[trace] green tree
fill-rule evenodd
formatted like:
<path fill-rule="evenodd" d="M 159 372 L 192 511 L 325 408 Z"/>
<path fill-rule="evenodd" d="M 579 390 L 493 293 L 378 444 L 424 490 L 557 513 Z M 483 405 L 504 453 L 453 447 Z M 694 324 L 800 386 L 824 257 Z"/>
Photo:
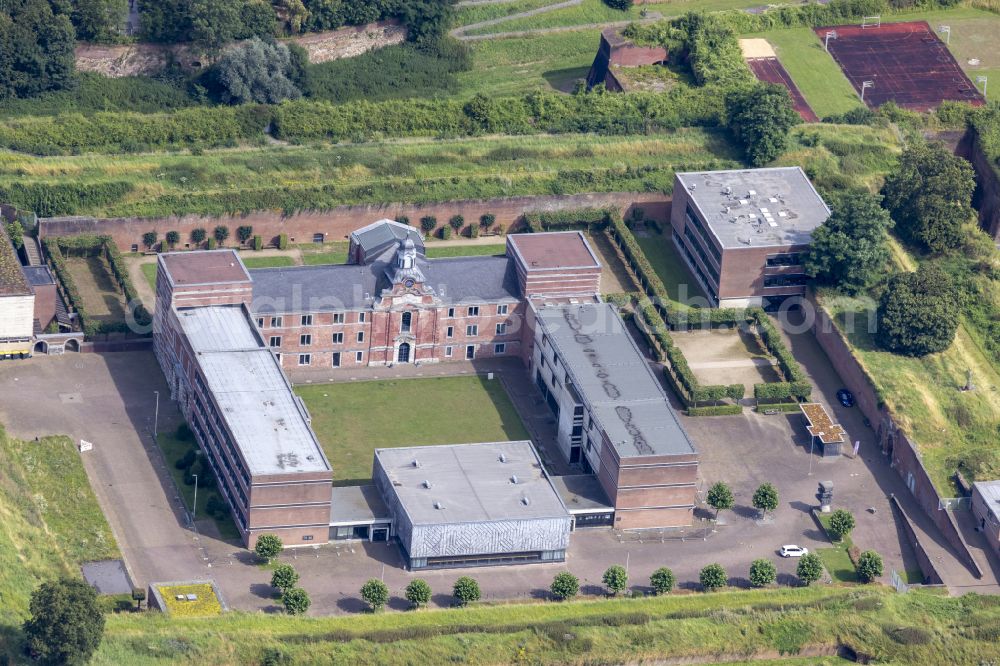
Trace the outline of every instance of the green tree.
<path fill-rule="evenodd" d="M 823 568 L 821 559 L 816 555 L 811 552 L 799 558 L 796 572 L 798 576 L 807 586 L 816 581 L 822 576 Z"/>
<path fill-rule="evenodd" d="M 495 215 L 490 213 L 480 215 L 480 226 L 487 230 L 495 223 L 496 219 Z"/>
<path fill-rule="evenodd" d="M 234 39 L 243 32 L 240 11 L 242 3 L 234 1 L 222 2 L 215 0 L 189 0 L 189 19 L 190 25 L 187 37 L 191 41 L 212 48 L 218 48 Z"/>
<path fill-rule="evenodd" d="M 726 109 L 729 127 L 743 147 L 747 162 L 752 166 L 761 166 L 774 160 L 787 148 L 789 130 L 801 121 L 794 109 L 787 89 L 779 85 L 764 83 L 747 88 L 739 88 L 726 97 Z"/>
<path fill-rule="evenodd" d="M 676 581 L 675 576 L 671 569 L 664 567 L 660 567 L 651 574 L 650 581 L 651 586 L 657 595 L 667 594 L 674 588 Z"/>
<path fill-rule="evenodd" d="M 842 509 L 837 509 L 830 515 L 828 531 L 833 538 L 837 541 L 843 541 L 844 537 L 849 535 L 856 525 L 854 516 L 849 511 Z"/>
<path fill-rule="evenodd" d="M 389 590 L 387 585 L 383 581 L 373 578 L 365 582 L 361 588 L 360 593 L 363 600 L 370 606 L 373 611 L 377 611 L 383 608 L 389 600 Z"/>
<path fill-rule="evenodd" d="M 464 225 L 464 217 L 461 215 L 453 215 L 449 220 L 449 224 L 457 233 Z"/>
<path fill-rule="evenodd" d="M 195 245 L 202 243 L 205 239 L 207 234 L 204 228 L 199 227 L 192 230 L 190 234 L 191 240 Z"/>
<path fill-rule="evenodd" d="M 569 572 L 564 571 L 556 574 L 550 587 L 550 591 L 555 598 L 559 600 L 565 600 L 575 597 L 579 591 L 579 580 L 576 576 Z"/>
<path fill-rule="evenodd" d="M 24 243 L 24 232 L 22 224 L 19 220 L 15 220 L 8 223 L 4 223 L 5 228 L 15 249 L 20 249 Z"/>
<path fill-rule="evenodd" d="M 281 598 L 281 601 L 287 613 L 294 615 L 303 614 L 308 611 L 311 604 L 310 598 L 308 594 L 304 589 L 295 587 L 284 592 Z"/>
<path fill-rule="evenodd" d="M 881 556 L 876 552 L 872 550 L 866 550 L 859 556 L 857 564 L 857 571 L 859 579 L 864 583 L 868 583 L 875 580 L 883 574 L 883 562 Z"/>
<path fill-rule="evenodd" d="M 45 0 L 19 0 L 15 2 L 0 3 L 0 100 L 10 97 L 32 97 L 46 91 L 61 89 L 72 85 L 75 62 L 75 31 L 68 15 L 63 11 L 69 5 Z"/>
<path fill-rule="evenodd" d="M 29 607 L 31 616 L 23 625 L 28 652 L 43 664 L 87 664 L 101 641 L 106 620 L 98 603 L 96 590 L 82 580 L 63 578 L 58 580 L 44 583 L 32 593 Z"/>
<path fill-rule="evenodd" d="M 904 240 L 936 253 L 960 247 L 966 238 L 962 228 L 972 217 L 971 199 L 975 186 L 974 171 L 967 161 L 954 155 L 940 143 L 913 142 L 903 152 L 896 170 L 887 177 L 883 188 L 884 204 L 897 224 L 897 229 Z"/>
<path fill-rule="evenodd" d="M 728 582 L 728 576 L 724 568 L 716 563 L 712 563 L 702 568 L 699 574 L 699 580 L 705 591 L 711 592 L 726 586 Z"/>
<path fill-rule="evenodd" d="M 269 564 L 283 549 L 283 543 L 278 536 L 271 534 L 264 534 L 258 537 L 254 550 L 256 556 Z"/>
<path fill-rule="evenodd" d="M 165 235 L 165 239 L 169 247 L 172 249 L 178 244 L 180 240 L 180 236 L 179 232 L 171 230 L 173 231 L 168 231 Z"/>
<path fill-rule="evenodd" d="M 219 225 L 214 228 L 213 235 L 215 239 L 221 246 L 229 236 L 229 230 L 227 226 L 223 225 Z"/>
<path fill-rule="evenodd" d="M 480 599 L 481 593 L 478 582 L 474 579 L 467 576 L 463 576 L 456 580 L 453 587 L 453 594 L 460 604 L 464 606 Z"/>
<path fill-rule="evenodd" d="M 414 579 L 406 587 L 404 593 L 405 598 L 415 607 L 419 607 L 427 604 L 431 601 L 432 592 L 428 583 L 421 579 Z"/>
<path fill-rule="evenodd" d="M 719 481 L 711 486 L 706 496 L 706 503 L 716 511 L 716 519 L 721 510 L 729 510 L 733 508 L 735 504 L 735 500 L 731 489 L 726 483 Z"/>
<path fill-rule="evenodd" d="M 299 581 L 300 577 L 298 573 L 292 565 L 285 563 L 280 563 L 273 569 L 271 580 L 271 586 L 277 589 L 283 593 L 295 587 Z"/>
<path fill-rule="evenodd" d="M 255 37 L 227 51 L 212 68 L 211 77 L 215 91 L 221 101 L 230 104 L 242 104 L 251 103 L 274 104 L 289 99 L 298 99 L 302 92 L 291 80 L 291 57 L 287 46 L 277 42 L 267 43 Z"/>
<path fill-rule="evenodd" d="M 420 224 L 421 228 L 425 235 L 431 233 L 435 229 L 437 225 L 437 221 L 436 217 L 432 216 L 425 216 L 420 218 Z"/>
<path fill-rule="evenodd" d="M 147 248 L 152 248 L 156 244 L 157 240 L 157 233 L 154 231 L 144 232 L 142 239 L 143 245 Z"/>
<path fill-rule="evenodd" d="M 875 336 L 877 342 L 882 348 L 899 354 L 918 357 L 948 349 L 954 339 L 960 318 L 960 307 L 952 280 L 947 274 L 935 265 L 924 263 L 914 273 L 900 273 L 891 278 L 880 299 L 876 315 L 877 328 Z"/>
<path fill-rule="evenodd" d="M 453 2 L 438 0 L 408 0 L 399 6 L 399 18 L 402 24 L 408 28 L 408 40 L 421 45 L 430 45 L 439 41 L 445 36 L 452 23 L 454 15 Z"/>
<path fill-rule="evenodd" d="M 634 0 L 603 0 L 604 4 L 613 9 L 621 10 L 622 11 L 626 11 L 631 8 L 634 4 Z"/>
<path fill-rule="evenodd" d="M 760 588 L 769 585 L 775 581 L 777 573 L 775 565 L 769 559 L 756 559 L 751 564 L 749 572 L 749 578 L 751 586 Z"/>
<path fill-rule="evenodd" d="M 773 512 L 777 509 L 779 502 L 779 495 L 777 490 L 770 482 L 765 482 L 756 490 L 752 498 L 752 505 L 765 515 L 769 512 Z"/>
<path fill-rule="evenodd" d="M 237 238 L 241 244 L 245 244 L 253 235 L 253 227 L 249 225 L 242 225 L 237 228 Z"/>
<path fill-rule="evenodd" d="M 73 0 L 71 18 L 78 39 L 85 41 L 98 42 L 110 42 L 119 37 L 119 27 L 125 22 L 128 11 L 128 5 L 127 0 Z"/>
<path fill-rule="evenodd" d="M 477 93 L 464 107 L 464 114 L 483 130 L 489 132 L 497 131 L 500 126 L 499 109 L 496 102 L 490 97 L 481 93 Z"/>
<path fill-rule="evenodd" d="M 894 224 L 887 211 L 881 207 L 879 198 L 863 192 L 845 194 L 835 203 L 831 216 L 819 227 L 812 232 L 812 241 L 803 261 L 804 271 L 824 284 L 835 286 L 851 294 L 858 293 L 881 279 L 889 262 L 888 232 Z"/>
<path fill-rule="evenodd" d="M 627 587 L 628 577 L 626 570 L 621 565 L 612 565 L 606 569 L 602 577 L 603 582 L 611 595 L 617 595 L 625 591 Z"/>

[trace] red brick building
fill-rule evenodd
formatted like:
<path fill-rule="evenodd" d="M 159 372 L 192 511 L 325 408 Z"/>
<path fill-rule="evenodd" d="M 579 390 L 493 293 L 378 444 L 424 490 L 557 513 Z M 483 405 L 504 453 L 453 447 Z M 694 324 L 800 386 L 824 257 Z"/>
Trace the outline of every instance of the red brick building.
<path fill-rule="evenodd" d="M 617 92 L 625 92 L 629 85 L 619 77 L 618 72 L 621 68 L 632 68 L 647 65 L 656 65 L 665 64 L 668 59 L 668 52 L 663 46 L 639 46 L 622 35 L 619 28 L 607 28 L 602 31 L 598 52 L 587 77 L 587 89 L 603 83 L 608 91 Z"/>

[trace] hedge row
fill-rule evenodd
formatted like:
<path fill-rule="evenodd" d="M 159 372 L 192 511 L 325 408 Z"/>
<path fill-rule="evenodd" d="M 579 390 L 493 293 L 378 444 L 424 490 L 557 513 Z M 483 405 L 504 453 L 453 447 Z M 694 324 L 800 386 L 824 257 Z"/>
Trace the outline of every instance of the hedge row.
<path fill-rule="evenodd" d="M 759 402 L 756 406 L 756 411 L 762 413 L 768 411 L 774 411 L 788 413 L 800 411 L 800 404 L 797 402 L 790 402 L 767 403 Z"/>
<path fill-rule="evenodd" d="M 754 388 L 755 398 L 759 400 L 776 400 L 790 398 L 805 400 L 809 398 L 812 387 L 800 365 L 782 340 L 778 331 L 762 309 L 754 308 L 749 311 L 756 332 L 768 353 L 776 359 L 784 380 L 783 382 L 757 384 Z"/>
<path fill-rule="evenodd" d="M 585 208 L 581 209 L 540 212 L 531 212 L 523 214 L 523 220 L 527 231 L 533 233 L 543 231 L 554 231 L 584 228 L 591 230 L 605 229 L 611 222 L 612 212 L 606 209 Z"/>
<path fill-rule="evenodd" d="M 690 407 L 686 410 L 687 416 L 707 416 L 736 415 L 742 413 L 742 406 L 738 404 L 721 405 L 698 407 Z"/>

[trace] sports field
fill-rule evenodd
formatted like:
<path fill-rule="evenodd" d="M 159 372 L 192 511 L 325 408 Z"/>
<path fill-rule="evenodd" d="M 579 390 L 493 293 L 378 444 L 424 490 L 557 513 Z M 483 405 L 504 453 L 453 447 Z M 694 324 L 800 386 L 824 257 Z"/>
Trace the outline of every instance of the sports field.
<path fill-rule="evenodd" d="M 518 440 L 530 437 L 499 379 L 489 380 L 480 376 L 447 377 L 339 383 L 296 387 L 295 391 L 305 402 L 312 418 L 312 425 L 333 469 L 334 485 L 353 485 L 370 481 L 373 453 L 376 448 Z"/>

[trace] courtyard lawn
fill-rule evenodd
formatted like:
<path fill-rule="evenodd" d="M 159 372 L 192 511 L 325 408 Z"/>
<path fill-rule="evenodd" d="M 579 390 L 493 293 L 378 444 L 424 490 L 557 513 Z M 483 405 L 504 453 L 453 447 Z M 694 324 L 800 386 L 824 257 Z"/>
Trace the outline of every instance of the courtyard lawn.
<path fill-rule="evenodd" d="M 305 401 L 312 418 L 312 426 L 333 468 L 334 485 L 353 485 L 370 482 L 374 449 L 408 446 L 503 441 L 529 439 L 528 434 L 499 379 L 489 380 L 479 375 L 437 378 L 355 382 L 296 386 L 295 391 Z"/>
<path fill-rule="evenodd" d="M 439 258 L 459 257 L 470 256 L 481 256 L 504 255 L 506 252 L 506 245 L 502 243 L 498 244 L 480 244 L 454 245 L 439 247 L 435 247 L 432 243 L 426 246 L 426 255 L 428 259 Z"/>
<path fill-rule="evenodd" d="M 835 60 L 823 49 L 823 44 L 811 28 L 804 27 L 741 35 L 742 38 L 765 38 L 774 48 L 780 60 L 814 112 L 821 118 L 831 115 L 841 114 L 862 105 L 859 97 Z"/>
<path fill-rule="evenodd" d="M 304 265 L 315 265 L 338 264 L 346 263 L 349 243 L 345 241 L 336 241 L 322 244 L 303 244 L 299 246 L 301 251 L 302 261 Z"/>
<path fill-rule="evenodd" d="M 636 236 L 641 249 L 664 284 L 672 300 L 683 305 L 691 305 L 691 299 L 697 299 L 696 304 L 706 304 L 704 293 L 680 256 L 669 235 L 657 233 L 652 227 L 647 227 L 646 233 Z"/>
<path fill-rule="evenodd" d="M 185 440 L 179 439 L 172 433 L 159 433 L 157 440 L 165 459 L 167 469 L 177 488 L 187 509 L 191 509 L 195 493 L 194 485 L 185 485 L 184 480 L 184 471 L 177 468 L 176 464 L 189 450 L 197 450 L 197 444 L 192 440 Z M 220 502 L 225 502 L 214 483 L 210 487 L 198 488 L 195 520 L 201 520 L 211 517 L 221 537 L 226 540 L 238 540 L 240 535 L 231 516 L 227 515 L 221 518 L 215 515 L 209 517 L 208 506 L 210 500 L 213 496 Z"/>
<path fill-rule="evenodd" d="M 106 260 L 102 256 L 86 257 L 71 257 L 66 257 L 66 265 L 77 286 L 89 319 L 104 322 L 125 321 L 125 300 Z"/>
<path fill-rule="evenodd" d="M 833 547 L 823 548 L 818 548 L 815 552 L 822 562 L 827 571 L 835 581 L 843 583 L 856 583 L 858 579 L 855 568 L 847 552 L 847 546 L 842 544 Z"/>
<path fill-rule="evenodd" d="M 156 291 L 156 282 L 158 267 L 158 263 L 146 263 L 139 266 L 145 278 L 154 292 Z"/>
<path fill-rule="evenodd" d="M 258 256 L 248 256 L 245 252 L 240 256 L 244 264 L 248 269 L 259 268 L 287 267 L 295 265 L 295 261 L 291 256 L 279 255 L 270 256 L 266 255 Z"/>

